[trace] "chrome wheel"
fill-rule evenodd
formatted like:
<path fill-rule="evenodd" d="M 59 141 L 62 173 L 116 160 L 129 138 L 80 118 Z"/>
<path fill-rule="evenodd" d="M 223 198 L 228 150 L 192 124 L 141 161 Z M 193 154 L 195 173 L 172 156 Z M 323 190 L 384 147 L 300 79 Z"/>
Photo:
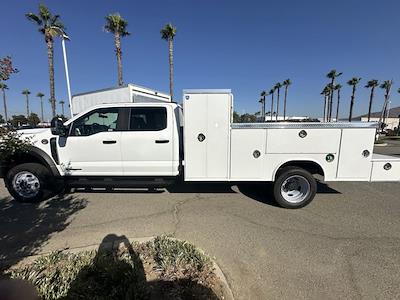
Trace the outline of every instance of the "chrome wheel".
<path fill-rule="evenodd" d="M 39 193 L 40 189 L 40 183 L 39 179 L 35 175 L 30 172 L 26 171 L 21 171 L 15 175 L 12 181 L 13 188 L 18 195 L 25 198 L 30 198 L 34 197 Z"/>
<path fill-rule="evenodd" d="M 299 203 L 305 200 L 309 196 L 311 189 L 310 183 L 305 177 L 298 175 L 292 175 L 284 180 L 281 186 L 281 194 L 284 199 L 288 202 L 293 203 Z"/>

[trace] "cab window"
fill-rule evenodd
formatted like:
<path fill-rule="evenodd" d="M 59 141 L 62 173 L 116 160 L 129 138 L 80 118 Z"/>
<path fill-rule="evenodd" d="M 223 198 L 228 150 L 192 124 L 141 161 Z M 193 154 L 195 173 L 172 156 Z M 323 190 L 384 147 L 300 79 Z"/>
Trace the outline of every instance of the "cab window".
<path fill-rule="evenodd" d="M 101 132 L 109 132 L 117 130 L 119 119 L 120 112 L 118 108 L 107 108 L 103 109 L 96 110 L 85 115 L 73 122 L 70 135 L 75 136 L 87 136 L 95 134 Z"/>
<path fill-rule="evenodd" d="M 137 107 L 135 108 L 131 108 L 129 126 L 129 131 L 159 131 L 165 129 L 167 126 L 167 112 L 165 107 Z"/>

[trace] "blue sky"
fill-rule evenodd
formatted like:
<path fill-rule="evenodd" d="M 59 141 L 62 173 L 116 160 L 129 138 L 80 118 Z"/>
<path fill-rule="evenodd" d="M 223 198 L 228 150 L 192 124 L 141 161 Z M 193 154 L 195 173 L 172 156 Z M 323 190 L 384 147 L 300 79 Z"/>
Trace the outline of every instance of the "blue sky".
<path fill-rule="evenodd" d="M 122 40 L 124 80 L 168 92 L 168 60 L 167 43 L 160 39 L 159 29 L 167 22 L 172 22 L 178 29 L 175 41 L 175 92 L 177 101 L 181 99 L 181 90 L 187 88 L 232 88 L 235 99 L 235 110 L 241 113 L 259 111 L 259 93 L 264 89 L 268 90 L 277 82 L 289 78 L 293 81 L 288 98 L 288 114 L 293 115 L 321 116 L 323 103 L 320 93 L 327 80 L 324 75 L 333 68 L 344 73 L 339 81 L 345 86 L 342 93 L 341 117 L 348 115 L 351 88 L 344 83 L 353 76 L 364 78 L 356 95 L 355 115 L 366 113 L 368 104 L 368 90 L 363 87 L 367 80 L 374 78 L 381 80 L 393 79 L 395 83 L 392 95 L 392 106 L 400 106 L 400 95 L 396 92 L 400 84 L 400 41 L 398 37 L 400 26 L 400 2 L 395 0 L 348 0 L 326 1 L 322 0 L 252 1 L 203 0 L 115 1 L 48 1 L 42 1 L 55 13 L 60 14 L 72 41 L 67 44 L 72 90 L 73 94 L 116 85 L 117 77 L 113 37 L 102 30 L 104 18 L 108 13 L 118 12 L 130 23 L 128 28 L 132 35 Z M 49 95 L 46 46 L 42 37 L 33 24 L 24 18 L 24 13 L 37 10 L 38 1 L 3 0 L 0 24 L 2 31 L 0 42 L 0 57 L 11 55 L 20 72 L 7 82 L 10 88 L 8 98 L 10 114 L 24 113 L 24 98 L 20 91 L 26 88 L 31 89 L 31 104 L 33 112 L 39 112 L 39 102 L 35 95 L 39 90 Z M 60 40 L 55 41 L 56 96 L 58 100 L 67 98 Z M 379 88 L 373 109 L 380 109 L 383 99 L 383 91 Z M 48 116 L 51 108 L 46 103 L 46 112 Z"/>

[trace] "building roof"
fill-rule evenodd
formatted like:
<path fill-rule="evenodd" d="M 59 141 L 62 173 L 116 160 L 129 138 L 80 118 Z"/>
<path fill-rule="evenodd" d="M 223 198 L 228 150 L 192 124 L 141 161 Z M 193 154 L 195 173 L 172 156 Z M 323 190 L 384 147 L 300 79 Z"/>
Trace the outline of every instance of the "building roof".
<path fill-rule="evenodd" d="M 395 107 L 390 109 L 389 116 L 387 117 L 392 118 L 398 118 L 400 114 L 400 107 Z M 375 112 L 371 113 L 371 117 L 374 118 L 379 118 L 381 115 L 381 111 L 377 111 L 379 112 Z M 366 115 L 359 116 L 358 119 L 359 119 L 363 117 L 368 117 L 368 114 L 364 114 Z"/>

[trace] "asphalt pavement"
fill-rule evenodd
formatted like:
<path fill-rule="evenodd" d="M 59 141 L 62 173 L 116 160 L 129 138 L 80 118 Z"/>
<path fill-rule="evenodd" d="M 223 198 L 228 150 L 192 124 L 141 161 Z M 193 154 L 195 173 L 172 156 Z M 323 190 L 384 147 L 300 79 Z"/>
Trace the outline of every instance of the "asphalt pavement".
<path fill-rule="evenodd" d="M 235 186 L 194 184 L 152 193 L 142 190 L 124 190 L 112 192 L 99 191 L 87 192 L 79 191 L 35 205 L 18 203 L 10 198 L 3 185 L 0 186 L 0 260 L 15 263 L 20 262 L 23 256 L 46 252 L 57 249 L 79 248 L 97 244 L 108 234 L 124 235 L 131 239 L 166 234 L 190 241 L 202 249 L 216 260 L 227 278 L 236 299 L 400 299 L 400 183 L 366 183 L 338 182 L 327 185 L 320 183 L 315 200 L 307 207 L 297 210 L 287 210 L 275 206 L 267 186 Z M 385 154 L 386 148 L 379 147 L 378 152 Z"/>

